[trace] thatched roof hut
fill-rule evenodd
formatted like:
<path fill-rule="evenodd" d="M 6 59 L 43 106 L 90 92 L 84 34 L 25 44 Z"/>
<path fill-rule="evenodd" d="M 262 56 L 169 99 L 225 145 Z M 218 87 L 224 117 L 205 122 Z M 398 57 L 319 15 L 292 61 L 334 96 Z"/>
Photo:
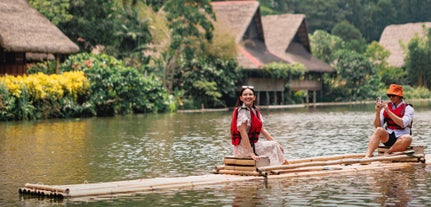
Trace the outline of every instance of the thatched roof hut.
<path fill-rule="evenodd" d="M 237 58 L 240 65 L 247 69 L 256 69 L 260 68 L 264 65 L 272 62 L 299 63 L 304 65 L 309 72 L 334 72 L 334 69 L 327 64 L 312 56 L 308 36 L 308 31 L 304 14 L 289 14 L 265 16 L 261 16 L 258 1 L 227 1 L 225 2 L 213 2 L 212 5 L 218 22 L 222 22 L 223 25 L 231 29 L 235 33 L 234 36 L 239 48 L 239 54 Z"/>
<path fill-rule="evenodd" d="M 227 1 L 225 2 L 212 2 L 213 9 L 216 16 L 217 22 L 226 27 L 232 32 L 239 51 L 237 58 L 239 65 L 246 69 L 259 69 L 264 65 L 273 62 L 284 62 L 283 60 L 269 52 L 265 44 L 265 40 L 261 20 L 261 16 L 258 1 Z"/>
<path fill-rule="evenodd" d="M 289 85 L 292 90 L 313 90 L 313 101 L 316 102 L 316 91 L 321 89 L 322 85 L 321 80 L 322 73 L 332 72 L 336 71 L 325 63 L 312 56 L 308 36 L 308 32 L 304 15 L 293 15 L 289 14 L 283 15 L 265 16 L 261 16 L 259 2 L 252 0 L 244 0 L 240 1 L 211 2 L 215 14 L 217 22 L 231 32 L 235 40 L 238 49 L 237 60 L 239 65 L 251 73 L 250 74 L 245 84 L 253 84 L 256 88 L 258 101 L 260 93 L 264 94 L 266 98 L 265 104 L 269 104 L 270 100 L 274 102 L 285 99 L 283 97 L 286 81 L 289 81 Z M 271 63 L 285 63 L 290 64 L 299 63 L 304 65 L 307 71 L 307 80 L 286 80 L 264 78 L 259 76 L 257 72 L 265 65 Z"/>
<path fill-rule="evenodd" d="M 34 9 L 29 4 L 26 0 L 0 0 L 0 74 L 21 75 L 27 72 L 26 66 L 27 62 L 31 62 L 56 59 L 56 70 L 57 72 L 61 56 L 79 52 L 79 47 L 66 36 L 53 24 L 49 20 Z"/>
<path fill-rule="evenodd" d="M 26 0 L 0 0 L 0 45 L 5 51 L 14 52 L 27 52 L 53 54 L 67 54 L 79 52 L 79 47 L 66 36 L 53 24 L 45 17 L 31 7 Z"/>
<path fill-rule="evenodd" d="M 262 17 L 263 28 L 264 32 L 266 45 L 267 45 L 269 50 L 273 53 L 290 63 L 296 63 L 303 64 L 309 72 L 334 72 L 335 70 L 330 66 L 324 62 L 313 56 L 312 56 L 309 42 L 307 25 L 306 24 L 305 15 L 301 14 L 284 14 L 280 15 L 271 15 Z"/>
<path fill-rule="evenodd" d="M 390 52 L 390 57 L 389 55 L 388 60 L 389 65 L 396 67 L 400 67 L 404 66 L 404 60 L 406 55 L 405 50 L 402 45 L 407 46 L 408 43 L 416 34 L 420 36 L 427 35 L 424 32 L 424 26 L 429 29 L 431 26 L 431 22 L 423 22 L 421 23 L 412 23 L 392 25 L 387 26 L 382 33 L 379 42 L 384 48 Z"/>

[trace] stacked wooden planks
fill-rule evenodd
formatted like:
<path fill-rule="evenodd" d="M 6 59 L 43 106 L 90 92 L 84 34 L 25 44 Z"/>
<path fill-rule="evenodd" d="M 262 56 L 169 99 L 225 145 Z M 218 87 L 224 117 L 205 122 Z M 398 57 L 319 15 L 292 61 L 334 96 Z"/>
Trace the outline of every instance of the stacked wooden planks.
<path fill-rule="evenodd" d="M 262 157 L 257 161 L 256 161 L 251 158 L 239 158 L 231 156 L 226 156 L 223 161 L 225 165 L 222 165 L 216 166 L 215 173 L 218 174 L 242 175 L 249 176 L 259 176 L 259 174 L 257 170 L 257 168 L 262 167 L 269 166 L 270 162 L 270 160 L 266 157 Z"/>

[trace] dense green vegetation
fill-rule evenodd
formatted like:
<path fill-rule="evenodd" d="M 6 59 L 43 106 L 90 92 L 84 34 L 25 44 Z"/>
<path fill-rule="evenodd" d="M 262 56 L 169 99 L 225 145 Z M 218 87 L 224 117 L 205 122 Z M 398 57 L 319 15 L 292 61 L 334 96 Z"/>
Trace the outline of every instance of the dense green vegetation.
<path fill-rule="evenodd" d="M 368 42 L 371 42 L 379 39 L 382 32 L 385 27 L 392 24 L 401 24 L 413 22 L 427 22 L 431 21 L 431 0 L 347 0 L 273 0 L 269 1 L 265 0 L 258 0 L 262 6 L 263 15 L 285 13 L 301 13 L 307 15 L 307 22 L 311 33 L 317 30 L 322 30 L 334 34 L 338 24 L 344 24 L 347 22 L 359 31 Z M 356 31 L 351 30 L 352 37 L 356 36 Z"/>
<path fill-rule="evenodd" d="M 175 105 L 158 79 L 152 75 L 144 76 L 134 68 L 125 66 L 124 62 L 107 55 L 97 55 L 85 53 L 81 53 L 71 57 L 60 66 L 60 74 L 48 75 L 35 70 L 47 71 L 47 65 L 41 64 L 33 68 L 34 74 L 22 76 L 0 76 L 0 120 L 22 120 L 92 116 L 110 116 L 118 114 L 160 112 L 175 111 Z"/>
<path fill-rule="evenodd" d="M 235 86 L 243 81 L 244 75 L 234 59 L 236 51 L 233 37 L 221 25 L 213 24 L 215 17 L 209 0 L 34 0 L 30 0 L 31 4 L 53 22 L 69 37 L 80 46 L 83 53 L 69 57 L 62 66 L 61 72 L 82 70 L 90 82 L 89 93 L 74 104 L 81 115 L 109 115 L 131 113 L 170 111 L 178 109 L 192 109 L 204 107 L 226 107 L 228 100 L 236 99 Z M 414 0 L 410 1 L 380 0 L 367 1 L 361 0 L 346 1 L 342 0 L 281 0 L 261 1 L 262 14 L 297 13 L 306 13 L 309 29 L 312 54 L 336 69 L 336 74 L 328 74 L 324 76 L 324 90 L 318 101 L 337 101 L 368 100 L 378 95 L 384 95 L 387 84 L 396 83 L 406 86 L 406 98 L 431 98 L 431 93 L 427 89 L 431 88 L 431 58 L 430 31 L 423 30 L 429 36 L 425 38 L 415 37 L 406 47 L 408 54 L 405 67 L 395 68 L 388 65 L 386 61 L 389 54 L 376 42 L 385 26 L 392 24 L 423 21 L 431 21 L 431 0 Z M 301 65 L 286 65 L 275 63 L 264 66 L 264 76 L 286 79 L 303 79 L 304 72 Z M 32 66 L 28 72 L 32 73 L 43 72 L 48 74 L 52 73 L 53 63 L 47 62 Z M 299 92 L 293 94 L 286 91 L 286 103 L 299 103 L 303 101 L 298 95 L 304 97 L 307 93 Z M 1 102 L 0 107 L 3 111 L 8 105 L 10 95 L 4 86 L 0 85 Z M 61 116 L 77 116 L 70 111 Z M 93 51 L 101 54 L 87 54 Z"/>

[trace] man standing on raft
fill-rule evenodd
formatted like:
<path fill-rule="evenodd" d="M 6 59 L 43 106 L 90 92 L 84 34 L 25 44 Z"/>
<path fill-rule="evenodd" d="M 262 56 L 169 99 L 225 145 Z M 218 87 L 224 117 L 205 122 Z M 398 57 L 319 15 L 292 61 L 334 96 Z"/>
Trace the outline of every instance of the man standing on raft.
<path fill-rule="evenodd" d="M 408 146 L 412 143 L 411 128 L 414 114 L 414 110 L 412 106 L 404 102 L 403 97 L 403 90 L 402 86 L 395 84 L 391 84 L 387 92 L 387 96 L 390 98 L 390 102 L 385 103 L 377 100 L 375 107 L 376 111 L 374 123 L 376 129 L 370 138 L 368 145 L 368 149 L 365 158 L 372 157 L 374 152 L 378 147 L 379 143 L 382 142 L 386 147 L 390 147 L 385 154 L 389 154 L 394 152 L 406 150 Z"/>

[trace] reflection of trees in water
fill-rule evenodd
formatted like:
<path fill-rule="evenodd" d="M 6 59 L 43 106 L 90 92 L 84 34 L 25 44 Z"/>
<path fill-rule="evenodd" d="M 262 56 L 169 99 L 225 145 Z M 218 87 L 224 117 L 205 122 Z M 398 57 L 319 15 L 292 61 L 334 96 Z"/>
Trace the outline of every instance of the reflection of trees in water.
<path fill-rule="evenodd" d="M 12 178 L 20 182 L 28 182 L 30 178 L 37 178 L 36 182 L 48 183 L 54 178 L 45 175 L 57 175 L 56 180 L 63 183 L 70 182 L 71 177 L 76 178 L 81 182 L 85 179 L 85 175 L 82 170 L 87 164 L 89 157 L 85 156 L 86 148 L 85 138 L 88 132 L 88 126 L 84 121 L 74 120 L 49 120 L 33 122 L 34 121 L 22 122 L 16 122 L 12 124 L 2 124 L 0 128 L 1 134 L 0 141 L 1 139 L 3 149 L 0 153 L 1 157 L 0 165 L 3 169 L 7 169 Z"/>

